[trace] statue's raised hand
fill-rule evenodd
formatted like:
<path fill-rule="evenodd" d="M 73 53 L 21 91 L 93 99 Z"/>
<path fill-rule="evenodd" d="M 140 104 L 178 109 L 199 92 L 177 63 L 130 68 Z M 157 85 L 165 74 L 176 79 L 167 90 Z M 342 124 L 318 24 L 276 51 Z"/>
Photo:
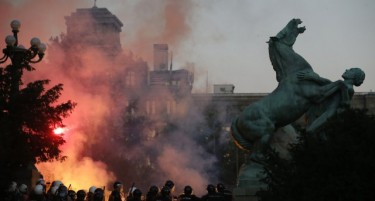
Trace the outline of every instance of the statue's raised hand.
<path fill-rule="evenodd" d="M 298 72 L 297 75 L 298 80 L 314 80 L 320 77 L 319 76 L 319 75 L 312 71 L 300 71 L 302 72 Z"/>

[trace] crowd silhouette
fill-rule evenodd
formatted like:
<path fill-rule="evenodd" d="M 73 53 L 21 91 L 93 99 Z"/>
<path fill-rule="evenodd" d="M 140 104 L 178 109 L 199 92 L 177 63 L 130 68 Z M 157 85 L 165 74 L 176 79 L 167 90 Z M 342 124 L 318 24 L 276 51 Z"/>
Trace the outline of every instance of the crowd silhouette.
<path fill-rule="evenodd" d="M 123 188 L 124 188 L 123 184 L 119 181 L 113 182 L 113 189 L 107 197 L 105 195 L 105 187 L 101 188 L 101 187 L 92 186 L 87 189 L 81 189 L 77 191 L 72 190 L 70 185 L 66 186 L 62 182 L 57 180 L 52 182 L 48 188 L 45 181 L 42 178 L 37 181 L 35 186 L 33 189 L 29 189 L 25 184 L 18 184 L 14 181 L 10 183 L 7 189 L 3 189 L 1 199 L 5 201 L 232 201 L 233 199 L 232 192 L 225 187 L 223 183 L 218 183 L 216 186 L 212 184 L 208 184 L 206 189 L 207 193 L 200 197 L 194 194 L 192 186 L 188 185 L 185 186 L 180 194 L 175 194 L 175 185 L 173 181 L 167 180 L 163 186 L 159 188 L 157 185 L 151 185 L 146 193 L 142 192 L 142 190 L 132 185 L 128 192 L 124 192 Z"/>

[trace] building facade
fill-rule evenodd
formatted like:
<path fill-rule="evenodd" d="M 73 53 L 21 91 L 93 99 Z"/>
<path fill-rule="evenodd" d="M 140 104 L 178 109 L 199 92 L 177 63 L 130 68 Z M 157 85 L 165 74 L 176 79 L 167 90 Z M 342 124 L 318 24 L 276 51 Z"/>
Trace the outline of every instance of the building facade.
<path fill-rule="evenodd" d="M 166 44 L 154 44 L 153 46 L 154 70 L 155 71 L 164 71 L 168 70 L 168 61 L 169 54 L 168 45 Z"/>
<path fill-rule="evenodd" d="M 66 16 L 65 18 L 67 29 L 66 39 L 71 43 L 79 43 L 88 44 L 95 47 L 99 48 L 105 52 L 109 54 L 109 56 L 114 56 L 118 55 L 121 51 L 120 33 L 123 26 L 122 22 L 106 8 L 99 8 L 95 6 L 91 8 L 86 8 L 78 9 L 69 16 Z"/>

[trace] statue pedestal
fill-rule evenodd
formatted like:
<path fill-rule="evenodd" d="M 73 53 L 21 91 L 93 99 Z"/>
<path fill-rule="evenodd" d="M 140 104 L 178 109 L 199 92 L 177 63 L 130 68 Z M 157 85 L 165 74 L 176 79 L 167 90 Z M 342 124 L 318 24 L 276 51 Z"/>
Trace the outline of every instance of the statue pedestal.
<path fill-rule="evenodd" d="M 244 187 L 238 187 L 233 189 L 233 193 L 234 201 L 257 201 L 260 199 L 256 196 L 256 192 L 260 189 L 259 188 L 245 187 Z"/>
<path fill-rule="evenodd" d="M 241 166 L 237 182 L 237 187 L 233 189 L 233 193 L 234 201 L 258 201 L 258 197 L 256 196 L 257 190 L 258 192 L 261 188 L 265 189 L 267 186 L 259 181 L 260 179 L 264 177 L 263 170 L 263 166 L 257 163 L 253 162 L 249 162 L 249 163 L 244 164 Z"/>

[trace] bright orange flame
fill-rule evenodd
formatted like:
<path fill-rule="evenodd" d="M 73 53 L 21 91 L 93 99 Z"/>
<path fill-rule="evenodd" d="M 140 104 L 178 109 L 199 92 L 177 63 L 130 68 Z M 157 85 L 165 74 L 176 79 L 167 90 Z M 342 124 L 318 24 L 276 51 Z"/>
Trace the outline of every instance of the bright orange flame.
<path fill-rule="evenodd" d="M 63 134 L 65 130 L 64 128 L 59 127 L 53 130 L 54 134 L 59 135 Z"/>

